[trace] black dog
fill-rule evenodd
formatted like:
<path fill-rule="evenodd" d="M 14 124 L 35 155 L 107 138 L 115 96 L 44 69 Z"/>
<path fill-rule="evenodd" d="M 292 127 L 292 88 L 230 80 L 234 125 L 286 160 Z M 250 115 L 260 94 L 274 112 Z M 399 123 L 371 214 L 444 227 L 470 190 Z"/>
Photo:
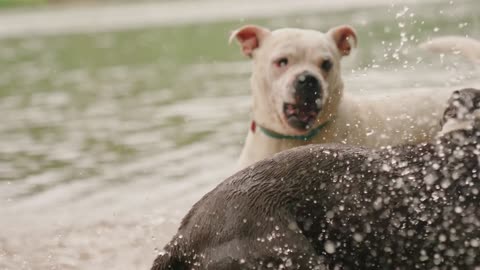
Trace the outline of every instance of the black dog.
<path fill-rule="evenodd" d="M 297 148 L 280 153 L 230 177 L 196 203 L 182 222 L 178 232 L 154 263 L 152 269 L 399 269 L 478 269 L 480 265 L 480 182 L 479 178 L 480 140 L 480 114 L 475 110 L 480 108 L 480 90 L 464 89 L 453 94 L 444 115 L 443 132 L 434 142 L 415 145 L 406 145 L 378 150 L 339 145 L 311 145 Z"/>

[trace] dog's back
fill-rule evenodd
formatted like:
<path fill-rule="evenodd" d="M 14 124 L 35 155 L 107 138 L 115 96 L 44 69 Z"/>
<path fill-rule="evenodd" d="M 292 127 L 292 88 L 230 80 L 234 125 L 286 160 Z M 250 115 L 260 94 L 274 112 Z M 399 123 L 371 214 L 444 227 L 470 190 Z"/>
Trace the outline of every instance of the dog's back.
<path fill-rule="evenodd" d="M 480 242 L 480 213 L 478 209 L 480 184 L 477 145 L 479 141 L 480 116 L 477 112 L 480 107 L 480 90 L 468 89 L 454 93 L 445 112 L 444 123 L 451 121 L 471 121 L 469 125 L 460 125 L 458 129 L 449 130 L 434 142 L 414 145 L 404 145 L 374 151 L 357 147 L 337 145 L 313 145 L 296 148 L 278 154 L 232 176 L 202 198 L 184 219 L 178 233 L 166 247 L 167 254 L 161 255 L 154 263 L 153 270 L 198 268 L 203 269 L 310 269 L 339 266 L 345 269 L 379 269 L 448 268 L 471 269 L 480 264 L 478 249 Z"/>
<path fill-rule="evenodd" d="M 445 36 L 441 37 L 435 38 L 420 45 L 420 48 L 433 52 L 437 53 L 450 54 L 458 54 L 480 65 L 480 41 L 470 38 L 459 36 Z"/>
<path fill-rule="evenodd" d="M 179 261 L 179 258 L 177 258 L 168 253 L 164 253 L 164 254 L 159 255 L 155 260 L 151 269 L 152 270 L 186 270 L 188 266 L 184 263 Z"/>

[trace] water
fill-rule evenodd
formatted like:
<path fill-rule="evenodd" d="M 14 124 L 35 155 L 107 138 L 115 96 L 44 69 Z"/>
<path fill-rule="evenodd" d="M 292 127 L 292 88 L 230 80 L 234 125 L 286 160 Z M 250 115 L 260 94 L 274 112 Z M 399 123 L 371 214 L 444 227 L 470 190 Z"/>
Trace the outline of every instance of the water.
<path fill-rule="evenodd" d="M 45 37 L 20 37 L 0 40 L 0 249 L 0 269 L 147 269 L 156 254 L 175 231 L 181 218 L 192 204 L 224 178 L 232 173 L 249 125 L 249 62 L 242 58 L 237 46 L 228 46 L 226 41 L 229 31 L 246 22 L 237 20 L 200 24 L 142 28 L 134 30 L 101 33 L 67 34 Z M 456 56 L 438 56 L 416 50 L 416 44 L 436 35 L 457 34 L 480 37 L 479 3 L 472 1 L 443 1 L 424 5 L 398 5 L 374 8 L 355 8 L 332 13 L 325 11 L 292 16 L 280 16 L 248 21 L 272 27 L 295 26 L 325 30 L 331 26 L 348 22 L 358 29 L 360 49 L 344 62 L 345 90 L 363 94 L 380 94 L 424 87 L 439 87 L 477 84 L 480 80 L 478 68 Z"/>

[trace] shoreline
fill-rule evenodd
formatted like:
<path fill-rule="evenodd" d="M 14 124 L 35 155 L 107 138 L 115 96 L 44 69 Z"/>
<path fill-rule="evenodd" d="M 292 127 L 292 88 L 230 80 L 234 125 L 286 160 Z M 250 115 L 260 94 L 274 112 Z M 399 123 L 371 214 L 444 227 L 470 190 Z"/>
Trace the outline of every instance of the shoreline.
<path fill-rule="evenodd" d="M 0 39 L 19 37 L 30 35 L 52 35 L 78 33 L 89 33 L 135 29 L 147 27 L 176 25 L 198 23 L 204 23 L 231 20 L 240 22 L 249 19 L 291 15 L 308 12 L 331 11 L 338 11 L 359 8 L 412 4 L 417 3 L 417 0 L 394 0 L 390 1 L 378 0 L 347 0 L 339 2 L 324 0 L 302 0 L 301 2 L 284 0 L 252 0 L 238 1 L 234 3 L 216 0 L 207 0 L 200 3 L 190 1 L 155 3 L 151 2 L 96 5 L 78 5 L 56 6 L 33 9 L 5 10 L 0 11 Z M 436 2 L 440 0 L 427 0 L 422 3 Z"/>

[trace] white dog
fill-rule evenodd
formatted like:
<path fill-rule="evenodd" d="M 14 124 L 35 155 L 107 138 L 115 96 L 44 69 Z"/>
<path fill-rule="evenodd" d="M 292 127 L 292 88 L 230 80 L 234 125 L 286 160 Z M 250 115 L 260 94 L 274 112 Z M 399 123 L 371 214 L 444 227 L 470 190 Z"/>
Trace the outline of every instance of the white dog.
<path fill-rule="evenodd" d="M 239 162 L 239 167 L 243 168 L 253 163 L 286 149 L 311 143 L 337 142 L 375 147 L 410 142 L 419 142 L 432 138 L 439 129 L 439 120 L 451 91 L 428 90 L 415 92 L 406 91 L 396 94 L 371 97 L 344 95 L 340 64 L 342 57 L 349 55 L 353 46 L 356 46 L 357 40 L 354 28 L 347 26 L 335 27 L 326 33 L 310 30 L 288 28 L 271 31 L 260 26 L 247 25 L 233 32 L 230 40 L 236 39 L 241 46 L 242 52 L 253 60 L 253 70 L 251 78 L 251 85 L 253 97 L 253 118 Z"/>

